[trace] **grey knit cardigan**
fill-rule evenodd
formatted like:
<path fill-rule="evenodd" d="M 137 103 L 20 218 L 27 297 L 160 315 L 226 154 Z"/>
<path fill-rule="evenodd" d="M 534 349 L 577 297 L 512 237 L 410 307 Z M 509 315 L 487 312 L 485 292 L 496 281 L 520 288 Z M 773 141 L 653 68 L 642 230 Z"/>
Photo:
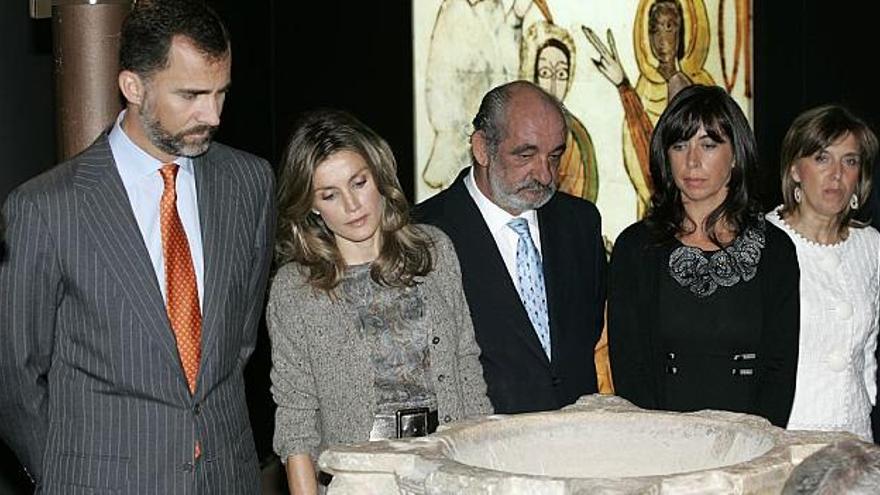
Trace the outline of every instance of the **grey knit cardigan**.
<path fill-rule="evenodd" d="M 290 455 L 308 453 L 314 458 L 329 445 L 368 441 L 376 408 L 373 367 L 369 347 L 359 332 L 357 310 L 342 300 L 333 300 L 324 292 L 311 288 L 296 262 L 281 267 L 272 282 L 267 313 L 267 321 L 272 348 L 272 393 L 277 406 L 273 449 L 285 462 Z M 475 340 L 470 314 L 462 289 L 459 263 L 450 239 L 438 229 L 425 225 L 417 225 L 429 234 L 433 241 L 434 270 L 420 279 L 427 320 L 430 324 L 428 376 L 433 380 L 441 425 L 463 418 L 491 413 L 491 405 L 486 395 L 486 387 L 478 359 L 480 350 Z"/>

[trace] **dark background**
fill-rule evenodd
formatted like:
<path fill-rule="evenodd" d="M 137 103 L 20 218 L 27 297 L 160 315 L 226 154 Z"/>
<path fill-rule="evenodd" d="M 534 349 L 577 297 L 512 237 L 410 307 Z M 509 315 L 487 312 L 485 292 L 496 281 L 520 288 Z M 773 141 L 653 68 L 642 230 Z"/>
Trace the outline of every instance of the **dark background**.
<path fill-rule="evenodd" d="M 296 116 L 304 110 L 322 107 L 344 108 L 354 113 L 388 140 L 398 159 L 402 186 L 412 198 L 414 141 L 413 109 L 411 0 L 292 2 L 288 0 L 208 0 L 227 22 L 233 37 L 233 89 L 225 106 L 219 140 L 277 162 Z M 768 209 L 779 202 L 777 162 L 780 142 L 791 120 L 802 110 L 821 103 L 838 102 L 848 106 L 878 130 L 880 103 L 872 90 L 878 85 L 868 74 L 879 49 L 871 31 L 876 29 L 873 3 L 854 0 L 753 1 L 754 57 L 754 127 L 764 164 L 764 204 Z M 0 1 L 0 202 L 17 185 L 55 164 L 51 20 L 30 20 L 25 0 Z M 268 391 L 268 355 L 265 332 L 248 369 L 250 403 L 258 450 L 263 459 L 270 459 L 273 410 Z M 16 460 L 0 445 L 0 493 L 19 493 L 23 484 Z"/>

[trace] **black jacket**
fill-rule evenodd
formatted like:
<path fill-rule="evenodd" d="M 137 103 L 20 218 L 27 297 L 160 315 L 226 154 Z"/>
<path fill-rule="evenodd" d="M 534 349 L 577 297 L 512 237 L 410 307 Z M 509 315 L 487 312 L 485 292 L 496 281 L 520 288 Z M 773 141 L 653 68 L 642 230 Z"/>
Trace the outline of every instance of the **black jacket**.
<path fill-rule="evenodd" d="M 769 223 L 765 223 L 765 242 L 753 279 L 741 280 L 728 287 L 719 286 L 716 292 L 701 300 L 670 277 L 670 254 L 676 245 L 656 245 L 643 221 L 626 228 L 617 238 L 610 267 L 608 306 L 608 336 L 611 366 L 616 393 L 643 408 L 681 411 L 720 409 L 761 415 L 777 426 L 785 427 L 791 410 L 795 388 L 799 331 L 799 272 L 795 248 L 786 234 Z"/>
<path fill-rule="evenodd" d="M 477 341 L 482 351 L 481 360 L 490 398 L 497 413 L 513 413 L 556 409 L 574 402 L 582 395 L 598 392 L 593 352 L 603 326 L 604 315 L 606 259 L 601 238 L 600 215 L 592 203 L 559 192 L 544 206 L 537 210 L 550 323 L 552 361 L 548 360 L 542 349 L 492 236 L 464 183 L 464 179 L 471 169 L 465 169 L 448 189 L 418 205 L 416 215 L 418 221 L 438 226 L 452 239 L 461 264 L 464 290 L 471 312 Z"/>

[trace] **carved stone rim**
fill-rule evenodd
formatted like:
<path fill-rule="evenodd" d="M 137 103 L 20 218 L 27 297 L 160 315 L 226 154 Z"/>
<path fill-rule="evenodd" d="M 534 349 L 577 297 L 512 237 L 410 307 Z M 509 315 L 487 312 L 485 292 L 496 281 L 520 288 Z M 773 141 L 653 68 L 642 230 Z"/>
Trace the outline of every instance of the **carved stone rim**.
<path fill-rule="evenodd" d="M 644 410 L 619 397 L 596 395 L 582 397 L 577 403 L 557 411 L 510 415 L 493 415 L 461 421 L 430 436 L 416 439 L 389 440 L 333 447 L 320 454 L 319 465 L 321 469 L 336 476 L 353 480 L 360 474 L 386 473 L 394 477 L 398 486 L 417 493 L 453 493 L 456 487 L 463 489 L 487 484 L 502 492 L 527 493 L 529 489 L 562 494 L 586 489 L 617 493 L 635 491 L 647 493 L 672 493 L 690 490 L 697 485 L 715 493 L 751 493 L 782 485 L 792 469 L 806 457 L 827 444 L 856 436 L 847 433 L 790 431 L 773 426 L 765 419 L 745 414 L 711 410 L 686 413 Z M 720 467 L 666 475 L 607 478 L 561 477 L 500 471 L 463 463 L 450 458 L 447 454 L 456 437 L 475 429 L 483 429 L 498 422 L 530 422 L 549 415 L 557 420 L 560 415 L 585 414 L 602 416 L 623 413 L 650 414 L 656 417 L 686 417 L 722 426 L 745 427 L 769 438 L 774 444 L 767 452 L 747 461 Z"/>

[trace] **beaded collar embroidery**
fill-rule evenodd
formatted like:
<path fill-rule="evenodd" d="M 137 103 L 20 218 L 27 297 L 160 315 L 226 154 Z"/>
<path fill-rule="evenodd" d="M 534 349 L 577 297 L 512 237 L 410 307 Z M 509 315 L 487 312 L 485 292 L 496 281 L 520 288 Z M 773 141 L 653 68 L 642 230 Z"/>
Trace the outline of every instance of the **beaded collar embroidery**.
<path fill-rule="evenodd" d="M 701 298 L 709 296 L 715 292 L 719 286 L 730 287 L 741 281 L 749 281 L 755 276 L 765 242 L 763 218 L 758 226 L 746 229 L 730 246 L 708 253 L 698 248 L 682 245 L 671 252 L 669 259 L 669 272 L 672 278 L 683 287 L 688 289 L 695 295 Z"/>

